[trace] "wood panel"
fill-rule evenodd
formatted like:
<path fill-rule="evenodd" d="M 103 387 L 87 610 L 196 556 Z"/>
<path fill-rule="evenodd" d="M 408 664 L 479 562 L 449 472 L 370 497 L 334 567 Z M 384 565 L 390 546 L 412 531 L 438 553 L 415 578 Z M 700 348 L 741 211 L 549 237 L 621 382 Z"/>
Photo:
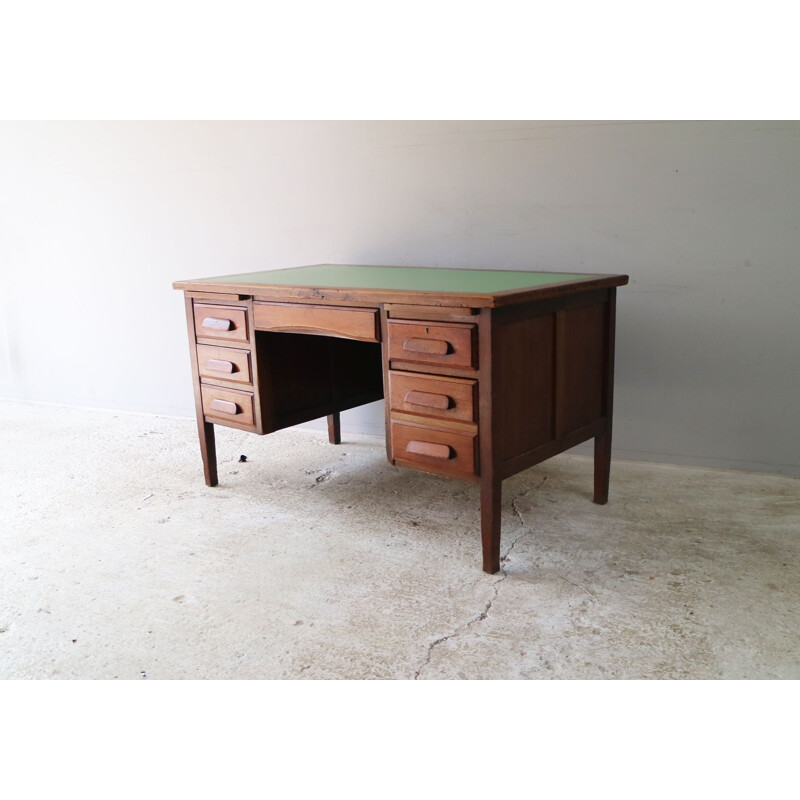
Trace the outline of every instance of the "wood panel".
<path fill-rule="evenodd" d="M 299 304 L 284 304 L 255 302 L 254 307 L 255 326 L 258 331 L 295 332 L 340 337 L 368 342 L 379 342 L 378 313 L 377 309 L 332 308 L 333 307 Z"/>
<path fill-rule="evenodd" d="M 505 479 L 549 458 L 578 445 L 603 433 L 605 429 L 605 423 L 602 419 L 589 425 L 566 434 L 558 439 L 553 439 L 538 447 L 527 451 L 509 460 L 502 462 L 499 468 L 501 478 Z"/>
<path fill-rule="evenodd" d="M 475 325 L 447 324 L 440 323 L 427 325 L 416 322 L 408 322 L 389 319 L 388 324 L 388 339 L 389 359 L 429 365 L 468 368 L 475 368 L 477 364 Z"/>
<path fill-rule="evenodd" d="M 201 388 L 204 416 L 212 421 L 222 424 L 232 422 L 242 426 L 254 426 L 254 413 L 253 394 L 204 384 Z"/>
<path fill-rule="evenodd" d="M 431 471 L 437 474 L 448 474 L 456 477 L 476 474 L 476 449 L 474 436 L 403 423 L 391 420 L 391 437 L 392 457 L 395 462 L 415 465 L 424 471 Z"/>
<path fill-rule="evenodd" d="M 540 446 L 553 438 L 554 392 L 554 314 L 494 324 L 493 377 L 496 388 L 493 406 L 495 418 L 495 446 L 501 460 L 506 460 Z"/>
<path fill-rule="evenodd" d="M 246 309 L 241 307 L 200 303 L 194 302 L 194 318 L 196 335 L 198 339 L 217 339 L 240 343 L 245 343 L 249 341 Z"/>
<path fill-rule="evenodd" d="M 249 295 L 236 294 L 232 293 L 220 293 L 198 292 L 189 291 L 185 292 L 185 297 L 191 297 L 204 302 L 208 302 L 235 303 L 249 299 Z"/>
<path fill-rule="evenodd" d="M 462 420 L 470 423 L 476 419 L 476 405 L 475 400 L 477 381 L 394 371 L 389 371 L 389 397 L 391 410 L 435 418 Z"/>
<path fill-rule="evenodd" d="M 197 353 L 199 373 L 201 377 L 211 380 L 220 380 L 251 385 L 252 379 L 249 351 L 206 345 L 197 345 Z"/>
<path fill-rule="evenodd" d="M 385 308 L 388 315 L 391 319 L 458 321 L 473 322 L 477 309 L 466 307 L 443 307 L 424 305 L 410 305 L 386 304 Z"/>
<path fill-rule="evenodd" d="M 601 303 L 592 306 L 559 312 L 563 320 L 559 327 L 559 434 L 563 434 L 585 426 L 603 417 L 604 405 L 606 326 L 607 303 Z"/>

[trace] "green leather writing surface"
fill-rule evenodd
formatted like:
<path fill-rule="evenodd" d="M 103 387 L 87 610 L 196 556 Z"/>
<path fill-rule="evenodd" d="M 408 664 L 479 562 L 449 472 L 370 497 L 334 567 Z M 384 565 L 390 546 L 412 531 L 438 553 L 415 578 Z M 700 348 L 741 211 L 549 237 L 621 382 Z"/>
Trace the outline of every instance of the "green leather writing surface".
<path fill-rule="evenodd" d="M 295 268 L 230 275 L 203 279 L 197 283 L 215 283 L 345 289 L 369 289 L 395 291 L 413 291 L 488 294 L 589 278 L 592 275 L 497 270 L 331 265 L 317 265 Z"/>

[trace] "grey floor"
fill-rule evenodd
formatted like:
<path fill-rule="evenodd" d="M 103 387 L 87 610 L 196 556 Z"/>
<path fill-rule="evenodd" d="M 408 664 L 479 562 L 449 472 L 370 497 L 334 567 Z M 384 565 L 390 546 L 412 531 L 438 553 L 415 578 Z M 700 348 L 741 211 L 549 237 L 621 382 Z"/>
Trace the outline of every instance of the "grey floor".
<path fill-rule="evenodd" d="M 481 573 L 477 487 L 388 466 L 382 440 L 348 434 L 340 447 L 327 444 L 325 433 L 295 429 L 263 438 L 219 428 L 220 486 L 208 490 L 203 482 L 194 421 L 0 401 L 0 678 L 177 679 L 569 679 L 800 678 L 800 482 L 793 478 L 614 461 L 609 505 L 591 504 L 591 460 L 563 454 L 503 483 L 503 572 L 492 577 Z"/>

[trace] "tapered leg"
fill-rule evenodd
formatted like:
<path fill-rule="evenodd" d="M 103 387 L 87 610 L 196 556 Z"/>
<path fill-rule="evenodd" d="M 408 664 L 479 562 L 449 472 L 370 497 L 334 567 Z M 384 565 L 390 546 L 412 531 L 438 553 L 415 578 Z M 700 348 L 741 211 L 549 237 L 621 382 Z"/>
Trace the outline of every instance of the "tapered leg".
<path fill-rule="evenodd" d="M 216 486 L 218 482 L 214 427 L 212 423 L 204 422 L 201 417 L 198 421 L 198 430 L 206 484 L 211 487 Z"/>
<path fill-rule="evenodd" d="M 327 417 L 329 441 L 332 444 L 341 444 L 340 417 L 340 412 L 335 412 Z"/>
<path fill-rule="evenodd" d="M 611 432 L 609 431 L 595 438 L 594 447 L 594 493 L 593 502 L 597 504 L 606 504 L 608 500 L 610 472 L 611 452 Z"/>
<path fill-rule="evenodd" d="M 501 481 L 487 477 L 481 480 L 481 501 L 480 505 L 483 560 L 483 571 L 490 574 L 498 572 L 500 567 L 501 511 Z"/>

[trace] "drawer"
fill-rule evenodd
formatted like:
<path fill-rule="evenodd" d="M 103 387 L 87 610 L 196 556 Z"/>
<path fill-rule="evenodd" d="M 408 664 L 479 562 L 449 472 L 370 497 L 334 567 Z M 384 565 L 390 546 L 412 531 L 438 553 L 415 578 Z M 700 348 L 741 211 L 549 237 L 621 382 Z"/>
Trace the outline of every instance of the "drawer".
<path fill-rule="evenodd" d="M 229 348 L 206 345 L 197 345 L 197 354 L 199 373 L 201 377 L 247 384 L 252 384 L 250 352 Z"/>
<path fill-rule="evenodd" d="M 255 329 L 267 331 L 279 331 L 326 335 L 369 342 L 376 342 L 380 341 L 377 309 L 364 309 L 342 308 L 301 304 L 284 304 L 255 302 L 254 307 Z"/>
<path fill-rule="evenodd" d="M 475 422 L 476 394 L 477 381 L 437 376 L 432 376 L 389 370 L 389 390 L 391 410 L 437 418 L 458 420 L 468 422 Z"/>
<path fill-rule="evenodd" d="M 391 451 L 393 460 L 417 465 L 423 469 L 430 468 L 432 472 L 466 476 L 477 474 L 475 436 L 438 430 L 391 421 Z"/>
<path fill-rule="evenodd" d="M 204 415 L 217 421 L 227 421 L 246 426 L 254 426 L 254 411 L 253 394 L 215 387 L 207 385 L 202 385 L 201 390 Z"/>
<path fill-rule="evenodd" d="M 430 325 L 389 320 L 387 325 L 388 329 L 388 347 L 390 360 L 464 368 L 477 368 L 476 337 L 476 326 L 469 324 L 456 324 L 450 325 L 440 324 Z"/>
<path fill-rule="evenodd" d="M 195 331 L 197 339 L 217 339 L 243 343 L 247 343 L 249 339 L 247 327 L 247 312 L 245 308 L 220 305 L 201 304 L 195 303 L 194 308 Z"/>

